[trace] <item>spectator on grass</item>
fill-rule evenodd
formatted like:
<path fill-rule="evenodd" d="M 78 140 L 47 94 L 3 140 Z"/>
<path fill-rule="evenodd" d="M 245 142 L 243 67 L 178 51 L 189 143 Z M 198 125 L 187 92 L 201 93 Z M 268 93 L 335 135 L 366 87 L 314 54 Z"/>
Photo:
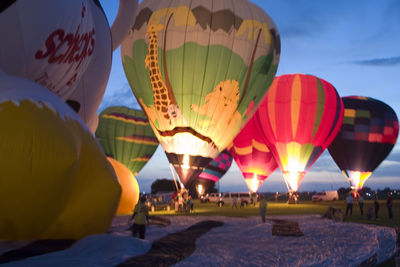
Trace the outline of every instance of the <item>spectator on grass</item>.
<path fill-rule="evenodd" d="M 378 196 L 377 192 L 375 192 L 374 201 L 375 218 L 376 219 L 378 219 L 380 205 L 378 200 Z"/>
<path fill-rule="evenodd" d="M 267 205 L 268 205 L 267 200 L 264 196 L 260 195 L 259 198 L 260 196 L 260 205 L 259 207 L 260 211 L 260 215 L 263 223 L 265 223 L 266 219 L 266 215 Z"/>
<path fill-rule="evenodd" d="M 392 208 L 393 204 L 393 200 L 390 192 L 388 192 L 386 203 L 386 207 L 387 205 L 389 219 L 393 219 L 393 213 Z"/>
<path fill-rule="evenodd" d="M 367 219 L 370 220 L 372 219 L 372 215 L 373 211 L 372 205 L 370 205 L 368 206 L 367 215 Z"/>
<path fill-rule="evenodd" d="M 347 197 L 346 198 L 346 203 L 347 203 L 346 207 L 345 216 L 347 216 L 349 212 L 351 217 L 352 216 L 353 202 L 353 196 L 351 192 L 349 192 Z"/>
<path fill-rule="evenodd" d="M 132 236 L 134 236 L 135 237 L 138 232 L 141 239 L 145 239 L 146 223 L 146 221 L 148 225 L 149 221 L 149 212 L 148 208 L 145 204 L 146 198 L 145 196 L 142 196 L 137 204 L 134 209 L 133 214 L 129 221 L 135 220 L 134 221 L 132 228 Z"/>
<path fill-rule="evenodd" d="M 233 196 L 232 203 L 232 208 L 237 208 L 237 197 L 235 196 Z"/>
<path fill-rule="evenodd" d="M 364 200 L 361 194 L 359 194 L 359 196 L 357 200 L 359 207 L 361 216 L 363 216 L 363 214 Z"/>

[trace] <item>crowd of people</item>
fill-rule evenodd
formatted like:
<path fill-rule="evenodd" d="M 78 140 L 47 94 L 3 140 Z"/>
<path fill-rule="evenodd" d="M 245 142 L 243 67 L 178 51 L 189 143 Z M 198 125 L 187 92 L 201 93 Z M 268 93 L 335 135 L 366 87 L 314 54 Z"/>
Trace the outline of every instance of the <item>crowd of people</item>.
<path fill-rule="evenodd" d="M 360 193 L 356 192 L 349 192 L 347 196 L 346 197 L 346 207 L 345 216 L 352 216 L 353 212 L 353 208 L 355 201 L 358 204 L 361 216 L 364 216 L 364 199 L 362 195 Z M 370 220 L 374 217 L 375 219 L 379 219 L 379 215 L 380 205 L 377 192 L 373 197 L 374 201 L 374 205 L 369 205 L 366 214 L 368 220 Z M 393 200 L 392 196 L 389 192 L 387 195 L 386 201 L 386 205 L 389 219 L 393 219 Z"/>

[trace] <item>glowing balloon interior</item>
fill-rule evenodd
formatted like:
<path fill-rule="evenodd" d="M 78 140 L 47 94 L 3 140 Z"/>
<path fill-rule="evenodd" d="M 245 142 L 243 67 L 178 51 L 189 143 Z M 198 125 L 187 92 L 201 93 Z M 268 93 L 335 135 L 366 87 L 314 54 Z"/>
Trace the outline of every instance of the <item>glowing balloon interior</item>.
<path fill-rule="evenodd" d="M 265 180 L 278 166 L 270 150 L 263 141 L 262 137 L 257 131 L 257 129 L 254 124 L 259 122 L 252 117 L 235 138 L 229 148 L 229 150 L 242 173 L 250 191 L 256 192 L 261 185 Z"/>
<path fill-rule="evenodd" d="M 399 126 L 398 119 L 393 109 L 386 104 L 378 100 L 371 98 L 358 96 L 342 97 L 345 109 L 343 123 L 339 133 L 328 149 L 332 157 L 350 183 L 351 187 L 356 190 L 361 190 L 365 182 L 372 173 L 388 155 L 396 143 L 399 131 Z"/>
<path fill-rule="evenodd" d="M 276 72 L 280 53 L 280 38 L 276 27 L 268 15 L 260 8 L 246 0 L 230 1 L 226 0 L 212 1 L 156 1 L 144 0 L 140 4 L 134 25 L 130 33 L 121 45 L 121 53 L 125 72 L 132 89 L 142 108 L 148 117 L 151 125 L 169 160 L 176 170 L 183 184 L 189 188 L 211 160 L 227 147 L 253 112 L 248 110 L 259 103 L 270 85 Z"/>
<path fill-rule="evenodd" d="M 338 132 L 341 126 L 343 118 L 343 104 L 338 94 L 333 86 L 329 83 L 312 75 L 293 74 L 291 75 L 283 75 L 275 78 L 266 96 L 255 114 L 256 126 L 273 154 L 282 172 L 289 191 L 297 191 L 300 184 L 303 179 L 305 174 L 321 154 L 333 140 Z"/>
<path fill-rule="evenodd" d="M 151 158 L 158 146 L 158 141 L 153 132 L 148 120 L 143 111 L 132 109 L 125 107 L 115 106 L 103 110 L 99 116 L 99 124 L 96 131 L 96 135 L 107 156 L 111 157 L 123 164 L 135 175 L 140 171 Z"/>

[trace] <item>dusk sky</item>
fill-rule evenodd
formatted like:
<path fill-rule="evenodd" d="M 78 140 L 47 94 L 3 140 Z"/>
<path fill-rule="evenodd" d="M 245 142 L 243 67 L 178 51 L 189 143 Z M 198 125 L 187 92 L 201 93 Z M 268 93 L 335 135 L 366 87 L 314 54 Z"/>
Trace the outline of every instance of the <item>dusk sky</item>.
<path fill-rule="evenodd" d="M 264 9 L 276 24 L 280 34 L 282 47 L 277 75 L 296 73 L 312 74 L 325 80 L 334 85 L 340 96 L 358 95 L 371 97 L 382 101 L 392 107 L 398 116 L 400 115 L 400 0 L 352 0 L 332 0 L 261 0 L 251 1 Z M 299 188 L 299 191 L 335 190 L 341 187 L 350 187 L 347 181 L 326 150 L 308 172 Z M 107 87 L 99 112 L 108 106 L 123 105 L 133 108 L 139 107 L 126 78 L 121 61 L 120 48 L 113 53 L 112 68 Z M 398 142 L 388 157 L 375 171 L 364 185 L 375 189 L 388 187 L 399 188 L 400 176 L 400 146 Z M 141 191 L 149 192 L 151 183 L 158 178 L 172 179 L 168 161 L 160 145 L 156 152 L 147 164 L 136 177 Z M 249 191 L 238 167 L 233 163 L 231 168 L 219 183 L 220 191 Z M 287 191 L 281 172 L 278 168 L 259 188 L 259 192 Z M 108 19 L 110 26 L 114 20 L 118 10 L 118 1 L 100 0 Z"/>

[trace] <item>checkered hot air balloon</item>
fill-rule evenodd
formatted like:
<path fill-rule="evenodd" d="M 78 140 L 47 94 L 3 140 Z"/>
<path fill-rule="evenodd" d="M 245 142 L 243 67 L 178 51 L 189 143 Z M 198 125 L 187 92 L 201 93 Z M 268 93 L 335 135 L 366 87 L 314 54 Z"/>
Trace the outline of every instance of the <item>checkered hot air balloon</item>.
<path fill-rule="evenodd" d="M 388 155 L 391 151 L 395 144 L 399 133 L 399 124 L 398 119 L 393 109 L 386 104 L 373 98 L 357 96 L 342 97 L 344 108 L 344 115 L 343 124 L 337 136 L 328 148 L 329 152 L 336 163 L 350 183 L 352 189 L 361 190 L 365 182 L 373 172 Z"/>
<path fill-rule="evenodd" d="M 197 185 L 202 185 L 202 187 L 206 192 L 210 189 L 214 187 L 214 184 L 220 180 L 223 176 L 228 171 L 231 166 L 233 159 L 231 155 L 227 149 L 224 149 L 218 156 L 212 160 L 204 170 L 198 177 L 196 181 Z"/>

